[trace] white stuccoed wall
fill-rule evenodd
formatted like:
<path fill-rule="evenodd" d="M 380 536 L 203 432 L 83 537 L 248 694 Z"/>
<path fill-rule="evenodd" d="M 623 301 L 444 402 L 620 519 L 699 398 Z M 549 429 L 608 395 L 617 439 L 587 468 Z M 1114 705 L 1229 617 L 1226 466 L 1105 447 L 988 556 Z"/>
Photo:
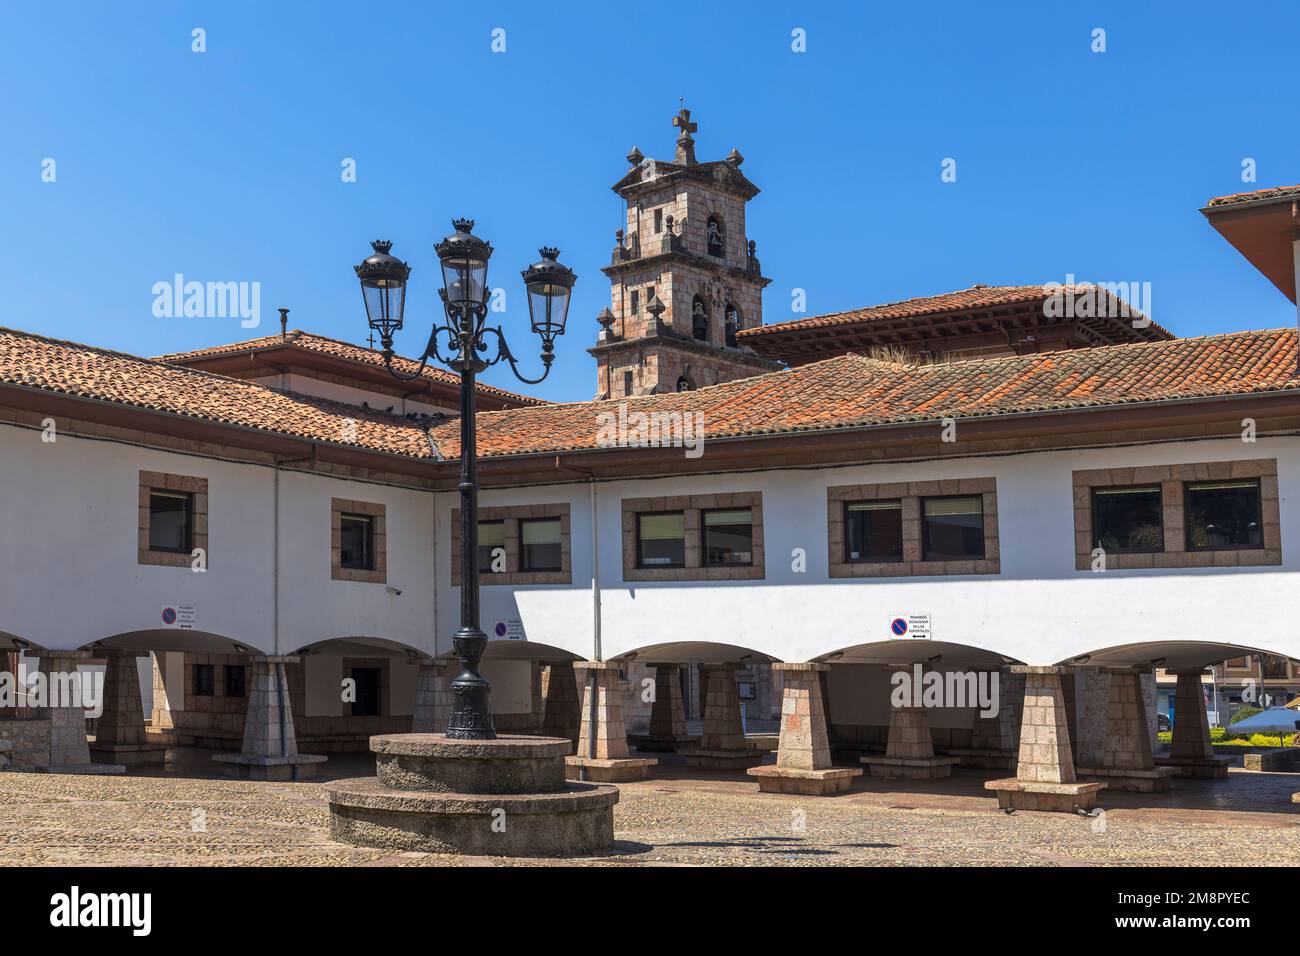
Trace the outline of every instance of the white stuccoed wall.
<path fill-rule="evenodd" d="M 1293 505 L 1300 488 L 1300 438 L 1265 438 L 1253 444 L 1224 440 L 929 462 L 599 483 L 604 657 L 672 640 L 709 640 L 737 644 L 793 661 L 888 637 L 887 620 L 899 612 L 932 614 L 936 639 L 985 648 L 1041 665 L 1120 643 L 1179 639 L 1230 641 L 1300 657 L 1300 612 L 1296 606 L 1300 517 Z M 269 469 L 69 437 L 43 445 L 39 431 L 0 425 L 0 630 L 47 647 L 72 648 L 121 633 L 157 627 L 163 604 L 195 604 L 201 630 L 272 653 L 273 472 Z M 427 651 L 445 652 L 458 625 L 459 592 L 450 585 L 450 514 L 458 497 L 281 472 L 281 654 L 331 637 L 375 636 Z M 1251 458 L 1278 458 L 1284 566 L 1268 568 L 1082 572 L 1074 570 L 1071 470 Z M 994 576 L 830 580 L 827 576 L 825 487 L 838 484 L 990 476 L 997 477 L 1002 573 Z M 753 582 L 622 583 L 620 500 L 627 497 L 754 490 L 763 492 L 767 579 Z M 483 492 L 483 505 L 568 501 L 572 509 L 572 586 L 482 588 L 482 625 L 490 635 L 497 621 L 522 620 L 528 639 L 591 656 L 592 632 L 589 486 L 578 484 Z M 137 477 L 141 468 L 209 478 L 210 562 L 207 574 L 136 564 Z M 381 585 L 331 581 L 329 569 L 329 498 L 357 498 L 387 505 L 389 583 L 403 592 L 398 598 Z M 791 572 L 791 551 L 807 552 L 807 573 Z"/>
<path fill-rule="evenodd" d="M 805 660 L 834 650 L 887 639 L 889 618 L 901 612 L 932 614 L 935 639 L 987 648 L 1030 663 L 1048 664 L 1114 644 L 1174 639 L 1238 642 L 1300 656 L 1300 612 L 1296 605 L 1300 518 L 1293 506 L 1300 469 L 1300 438 L 1264 438 L 1253 444 L 1224 440 L 1126 448 L 599 484 L 602 579 L 602 631 L 605 657 L 672 640 L 718 641 L 752 648 L 785 660 Z M 1081 469 L 1256 458 L 1278 458 L 1284 566 L 1258 568 L 1083 572 L 1075 570 L 1071 471 Z M 825 488 L 842 484 L 991 476 L 997 479 L 1002 570 L 1000 575 L 895 579 L 828 579 Z M 620 498 L 753 490 L 763 492 L 767 579 L 753 582 L 622 583 Z M 570 501 L 572 511 L 573 587 L 482 587 L 483 627 L 490 632 L 495 620 L 522 619 L 529 638 L 587 655 L 592 652 L 588 485 L 485 492 L 484 505 Z M 440 630 L 448 635 L 456 628 L 457 592 L 451 588 L 445 541 L 439 558 Z M 445 528 L 456 496 L 440 494 L 439 516 Z M 794 548 L 807 551 L 807 573 L 791 571 Z"/>
<path fill-rule="evenodd" d="M 0 630 L 48 648 L 72 648 L 127 632 L 158 628 L 163 605 L 192 603 L 197 609 L 197 629 L 269 653 L 276 652 L 273 631 L 274 475 L 272 469 L 66 436 L 45 445 L 39 431 L 0 425 Z M 280 654 L 330 637 L 377 636 L 431 650 L 433 518 L 429 493 L 281 472 Z M 137 564 L 138 476 L 140 469 L 206 477 L 209 483 L 209 560 L 207 572 Z M 330 579 L 330 497 L 355 498 L 387 504 L 389 582 L 403 591 L 401 597 L 390 596 L 385 587 Z"/>

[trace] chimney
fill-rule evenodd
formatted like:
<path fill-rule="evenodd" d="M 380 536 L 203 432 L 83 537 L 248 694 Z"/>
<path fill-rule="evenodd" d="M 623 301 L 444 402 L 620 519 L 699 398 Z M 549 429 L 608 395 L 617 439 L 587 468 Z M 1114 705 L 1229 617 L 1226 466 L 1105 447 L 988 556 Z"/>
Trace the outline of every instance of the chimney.
<path fill-rule="evenodd" d="M 287 336 L 288 314 L 290 310 L 287 307 L 278 309 L 280 315 L 281 337 L 282 341 L 287 340 Z"/>

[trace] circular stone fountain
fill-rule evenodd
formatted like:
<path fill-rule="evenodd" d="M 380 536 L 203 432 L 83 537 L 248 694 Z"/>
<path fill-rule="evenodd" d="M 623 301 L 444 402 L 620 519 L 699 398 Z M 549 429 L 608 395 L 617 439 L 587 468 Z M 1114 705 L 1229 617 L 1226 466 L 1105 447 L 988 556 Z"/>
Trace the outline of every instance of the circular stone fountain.
<path fill-rule="evenodd" d="M 455 740 L 440 734 L 398 734 L 371 737 L 371 750 L 376 754 L 377 776 L 342 780 L 327 785 L 333 839 L 355 845 L 395 850 L 503 856 L 558 856 L 583 854 L 607 848 L 613 841 L 613 807 L 619 797 L 617 787 L 566 782 L 564 758 L 573 747 L 569 739 L 507 735 L 491 740 Z"/>

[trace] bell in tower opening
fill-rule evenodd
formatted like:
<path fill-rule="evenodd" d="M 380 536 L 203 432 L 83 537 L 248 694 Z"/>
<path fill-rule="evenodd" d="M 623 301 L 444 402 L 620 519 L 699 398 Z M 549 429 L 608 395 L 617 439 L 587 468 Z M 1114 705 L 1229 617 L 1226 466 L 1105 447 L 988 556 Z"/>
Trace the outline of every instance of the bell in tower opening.
<path fill-rule="evenodd" d="M 611 284 L 610 305 L 601 315 L 599 340 L 589 351 L 598 361 L 598 399 L 621 399 L 631 394 L 629 383 L 636 382 L 639 396 L 712 385 L 777 370 L 784 364 L 753 353 L 736 334 L 762 324 L 762 292 L 771 280 L 762 275 L 746 232 L 746 206 L 760 191 L 740 170 L 744 158 L 733 148 L 723 160 L 697 161 L 694 135 L 699 128 L 684 108 L 673 119 L 677 149 L 672 161 L 652 159 L 634 148 L 626 155 L 630 167 L 613 188 L 626 205 L 621 231 L 605 273 Z"/>

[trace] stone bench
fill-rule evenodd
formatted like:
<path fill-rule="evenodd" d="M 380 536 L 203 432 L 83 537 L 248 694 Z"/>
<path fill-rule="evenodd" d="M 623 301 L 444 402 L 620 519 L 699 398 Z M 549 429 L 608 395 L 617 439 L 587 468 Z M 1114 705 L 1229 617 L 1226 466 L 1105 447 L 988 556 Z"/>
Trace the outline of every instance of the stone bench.
<path fill-rule="evenodd" d="M 1300 768 L 1300 749 L 1294 748 L 1281 748 L 1252 753 L 1243 754 L 1243 765 L 1246 770 L 1262 772 L 1297 772 Z"/>
<path fill-rule="evenodd" d="M 923 779 L 927 780 L 949 778 L 953 766 L 959 763 L 959 758 L 951 756 L 917 757 L 892 757 L 885 755 L 861 757 L 861 762 L 869 767 L 871 776 L 881 778 Z"/>
<path fill-rule="evenodd" d="M 1099 779 L 1105 782 L 1110 789 L 1134 792 L 1151 793 L 1166 792 L 1169 787 L 1169 779 L 1176 774 L 1175 768 L 1170 766 L 1158 766 L 1151 769 L 1113 768 L 1077 768 L 1076 772 L 1079 777 L 1091 780 Z"/>
<path fill-rule="evenodd" d="M 1106 782 L 1066 783 L 1023 781 L 1014 778 L 988 781 L 984 784 L 985 789 L 997 793 L 1000 809 L 1070 812 L 1077 809 L 1087 811 L 1095 806 L 1099 791 L 1107 787 Z"/>

